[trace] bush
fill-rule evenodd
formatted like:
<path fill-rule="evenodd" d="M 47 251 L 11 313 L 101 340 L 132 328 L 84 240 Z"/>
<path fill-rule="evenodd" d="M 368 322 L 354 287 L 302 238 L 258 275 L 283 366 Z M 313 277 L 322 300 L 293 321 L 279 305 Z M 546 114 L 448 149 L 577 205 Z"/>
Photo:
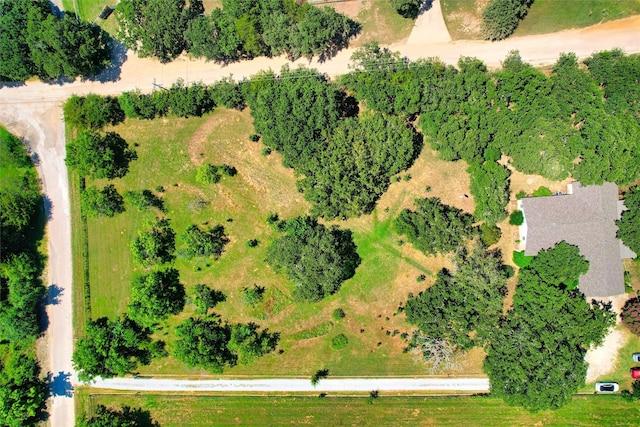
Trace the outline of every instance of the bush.
<path fill-rule="evenodd" d="M 256 239 L 251 239 L 246 242 L 247 247 L 252 248 L 257 247 L 259 243 L 260 242 Z"/>
<path fill-rule="evenodd" d="M 254 284 L 251 288 L 245 287 L 243 289 L 242 299 L 244 303 L 253 306 L 263 301 L 264 298 L 265 288 Z"/>
<path fill-rule="evenodd" d="M 345 313 L 342 308 L 337 308 L 332 312 L 332 316 L 333 320 L 338 321 L 346 317 Z"/>
<path fill-rule="evenodd" d="M 496 243 L 500 240 L 502 233 L 499 227 L 495 225 L 490 225 L 485 223 L 480 226 L 480 230 L 481 234 L 480 237 L 482 241 L 486 246 L 490 246 Z"/>
<path fill-rule="evenodd" d="M 237 174 L 237 170 L 235 167 L 224 164 L 219 167 L 219 168 L 224 175 L 231 177 L 235 176 Z"/>
<path fill-rule="evenodd" d="M 622 310 L 621 318 L 626 327 L 635 335 L 640 336 L 640 297 L 636 297 L 628 300 L 625 304 Z"/>
<path fill-rule="evenodd" d="M 536 197 L 543 197 L 550 196 L 553 194 L 550 189 L 544 186 L 542 186 L 533 192 L 533 196 Z"/>
<path fill-rule="evenodd" d="M 424 274 L 419 275 L 416 279 L 416 282 L 420 283 L 425 281 L 426 279 L 426 275 Z"/>
<path fill-rule="evenodd" d="M 527 197 L 527 195 L 525 191 L 523 189 L 516 194 L 516 199 L 519 200 L 523 198 Z"/>
<path fill-rule="evenodd" d="M 334 337 L 333 338 L 331 342 L 331 348 L 335 350 L 340 350 L 344 348 L 348 343 L 348 341 L 347 337 L 343 334 L 339 334 Z"/>
<path fill-rule="evenodd" d="M 218 183 L 221 179 L 221 175 L 219 171 L 218 167 L 210 164 L 204 164 L 197 168 L 196 175 L 196 181 L 203 184 L 213 184 Z"/>
<path fill-rule="evenodd" d="M 526 268 L 531 262 L 534 257 L 532 256 L 526 256 L 523 251 L 514 251 L 513 256 L 513 262 L 520 268 Z"/>
<path fill-rule="evenodd" d="M 516 210 L 510 214 L 509 223 L 511 225 L 519 226 L 523 224 L 524 222 L 524 216 L 523 212 L 519 210 Z"/>

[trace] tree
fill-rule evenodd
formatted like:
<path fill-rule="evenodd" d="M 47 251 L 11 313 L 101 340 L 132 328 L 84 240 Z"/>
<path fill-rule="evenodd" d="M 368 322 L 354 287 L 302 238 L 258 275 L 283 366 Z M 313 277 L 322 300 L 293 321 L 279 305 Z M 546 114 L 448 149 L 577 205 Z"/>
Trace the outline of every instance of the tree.
<path fill-rule="evenodd" d="M 501 40 L 506 38 L 514 32 L 517 27 L 519 22 L 527 13 L 530 6 L 534 0 L 491 0 L 486 6 L 482 13 L 482 32 L 485 39 L 490 40 Z"/>
<path fill-rule="evenodd" d="M 140 191 L 135 191 L 129 190 L 124 192 L 124 198 L 130 203 L 138 209 L 142 211 L 146 210 L 151 207 L 155 207 L 162 212 L 165 212 L 164 201 L 159 197 L 147 189 Z"/>
<path fill-rule="evenodd" d="M 139 364 L 146 365 L 150 363 L 153 356 L 163 355 L 163 343 L 158 342 L 152 343 L 149 330 L 142 327 L 127 317 L 122 318 L 112 321 L 103 317 L 96 320 L 92 320 L 87 323 L 85 336 L 76 341 L 76 349 L 73 355 L 73 364 L 78 373 L 78 378 L 84 382 L 88 382 L 97 376 L 108 378 L 133 373 Z"/>
<path fill-rule="evenodd" d="M 621 213 L 621 219 L 615 222 L 618 228 L 617 237 L 622 240 L 624 244 L 637 254 L 640 254 L 640 186 L 636 186 L 631 188 L 629 192 L 625 196 L 625 205 L 627 209 Z"/>
<path fill-rule="evenodd" d="M 541 252 L 532 260 L 531 264 L 520 271 L 512 308 L 492 332 L 483 369 L 489 376 L 492 394 L 503 398 L 508 404 L 522 406 L 531 411 L 547 409 L 556 409 L 569 403 L 573 395 L 584 384 L 587 368 L 584 357 L 589 347 L 601 343 L 610 327 L 615 324 L 615 314 L 611 310 L 611 304 L 594 301 L 587 303 L 581 293 L 575 290 L 568 291 L 566 284 L 577 282 L 580 275 L 586 272 L 586 261 L 580 255 L 577 247 L 562 243 L 551 249 Z"/>
<path fill-rule="evenodd" d="M 98 190 L 95 186 L 91 186 L 84 189 L 81 194 L 81 208 L 83 213 L 90 217 L 99 217 L 101 216 L 112 217 L 125 211 L 123 197 L 119 194 L 114 186 L 111 184 L 104 187 L 102 190 Z"/>
<path fill-rule="evenodd" d="M 336 225 L 328 228 L 309 217 L 301 217 L 280 223 L 280 229 L 286 234 L 271 243 L 267 250 L 266 262 L 270 264 L 275 271 L 284 271 L 287 276 L 296 286 L 293 293 L 296 299 L 314 302 L 338 291 L 343 281 L 353 277 L 355 271 L 361 260 L 356 250 L 356 246 L 353 242 L 351 231 L 347 230 L 340 230 Z"/>
<path fill-rule="evenodd" d="M 100 404 L 94 409 L 92 416 L 85 418 L 79 419 L 77 423 L 78 427 L 160 427 L 160 424 L 152 419 L 149 411 L 138 408 L 132 408 L 125 405 L 122 409 L 112 408 L 108 408 Z"/>
<path fill-rule="evenodd" d="M 131 318 L 144 327 L 153 327 L 158 323 L 168 318 L 169 315 L 177 315 L 183 310 L 185 302 L 185 291 L 184 286 L 180 283 L 178 270 L 169 267 L 169 269 L 158 271 L 153 271 L 145 275 L 135 277 L 132 283 L 131 300 L 128 306 L 128 311 Z"/>
<path fill-rule="evenodd" d="M 222 255 L 225 246 L 229 240 L 222 225 L 217 225 L 206 231 L 193 224 L 186 229 L 180 236 L 180 240 L 184 243 L 183 249 L 179 252 L 187 258 L 200 257 L 213 257 L 217 259 Z"/>
<path fill-rule="evenodd" d="M 244 303 L 253 307 L 264 300 L 265 287 L 259 286 L 255 284 L 251 287 L 244 287 L 242 291 L 242 299 Z"/>
<path fill-rule="evenodd" d="M 70 125 L 83 129 L 87 129 L 98 130 L 109 124 L 114 126 L 124 121 L 125 115 L 116 97 L 108 96 L 102 96 L 93 94 L 82 97 L 73 94 L 64 104 L 64 110 L 65 122 Z"/>
<path fill-rule="evenodd" d="M 172 85 L 167 93 L 167 101 L 170 113 L 175 116 L 180 117 L 189 117 L 194 116 L 199 117 L 208 112 L 212 111 L 215 106 L 208 89 L 203 83 L 199 82 L 193 83 L 188 86 L 180 79 Z"/>
<path fill-rule="evenodd" d="M 520 210 L 516 210 L 511 213 L 509 220 L 509 224 L 512 225 L 519 226 L 523 224 L 524 222 L 524 215 L 522 211 Z"/>
<path fill-rule="evenodd" d="M 635 335 L 640 336 L 640 298 L 636 297 L 628 300 L 623 307 L 621 314 L 621 318 L 626 327 Z"/>
<path fill-rule="evenodd" d="M 420 9 L 422 1 L 420 0 L 389 0 L 392 7 L 402 16 L 406 18 L 414 19 L 418 16 Z"/>
<path fill-rule="evenodd" d="M 196 181 L 203 184 L 213 184 L 218 183 L 221 179 L 221 175 L 219 172 L 218 167 L 211 164 L 204 164 L 197 168 L 196 173 Z"/>
<path fill-rule="evenodd" d="M 138 52 L 140 57 L 152 56 L 157 58 L 163 63 L 170 62 L 182 53 L 186 45 L 184 34 L 189 22 L 204 11 L 201 0 L 190 0 L 187 8 L 185 0 L 123 0 L 118 3 L 115 15 L 119 25 L 118 38 L 125 43 L 127 47 Z"/>
<path fill-rule="evenodd" d="M 221 324 L 219 318 L 189 318 L 182 322 L 176 329 L 176 335 L 178 339 L 175 344 L 175 357 L 190 367 L 200 367 L 215 373 L 221 373 L 226 366 L 232 366 L 236 364 L 237 358 L 227 347 L 231 334 L 231 327 L 227 324 Z"/>
<path fill-rule="evenodd" d="M 223 292 L 210 288 L 202 283 L 195 286 L 194 291 L 193 301 L 196 306 L 196 314 L 206 315 L 209 310 L 213 308 L 219 303 L 226 301 L 226 297 Z"/>
<path fill-rule="evenodd" d="M 507 216 L 506 207 L 509 201 L 509 181 L 510 171 L 505 167 L 492 160 L 481 163 L 473 162 L 467 170 L 471 178 L 470 192 L 474 196 L 475 206 L 474 217 L 476 221 L 482 221 L 487 224 L 493 225 L 503 220 Z"/>
<path fill-rule="evenodd" d="M 394 222 L 395 231 L 399 234 L 406 235 L 409 241 L 418 249 L 428 255 L 432 255 L 438 252 L 453 252 L 462 245 L 465 239 L 471 236 L 473 232 L 471 215 L 465 213 L 461 210 L 441 203 L 439 198 L 427 198 L 423 199 L 416 199 L 417 211 L 412 211 L 405 208 Z"/>
<path fill-rule="evenodd" d="M 7 354 L 3 355 L 4 363 L 0 360 L 0 425 L 13 427 L 30 426 L 39 426 L 44 412 L 48 388 L 46 380 L 40 377 L 40 367 L 36 359 L 20 352 L 12 347 Z"/>
<path fill-rule="evenodd" d="M 469 254 L 461 249 L 455 260 L 455 268 L 451 271 L 444 269 L 437 274 L 435 283 L 415 297 L 410 296 L 405 307 L 407 322 L 417 325 L 421 335 L 430 339 L 431 344 L 444 340 L 458 349 L 467 350 L 478 344 L 484 344 L 502 312 L 503 300 L 506 293 L 507 270 L 501 259 L 501 254 L 497 251 L 488 251 L 478 243 Z M 425 343 L 419 339 L 415 344 L 419 347 Z M 475 331 L 475 338 L 471 338 L 471 333 Z"/>
<path fill-rule="evenodd" d="M 139 232 L 137 237 L 131 245 L 132 254 L 136 261 L 145 266 L 149 266 L 153 264 L 163 264 L 171 262 L 175 257 L 175 233 L 171 227 L 169 219 L 161 219 L 158 218 L 148 223 L 146 229 Z"/>
<path fill-rule="evenodd" d="M 129 163 L 137 158 L 135 151 L 129 148 L 127 142 L 115 132 L 108 132 L 103 136 L 93 131 L 86 131 L 80 133 L 77 138 L 66 145 L 66 152 L 67 156 L 65 162 L 68 166 L 74 169 L 82 176 L 88 176 L 95 179 L 111 179 L 124 177 L 128 171 L 129 167 Z"/>
<path fill-rule="evenodd" d="M 237 358 L 237 363 L 242 364 L 247 364 L 251 363 L 260 357 L 274 350 L 278 344 L 280 335 L 279 333 L 269 333 L 267 329 L 258 332 L 258 325 L 252 323 L 244 324 L 240 323 L 232 325 L 230 338 L 227 347 Z"/>
<path fill-rule="evenodd" d="M 443 338 L 432 338 L 420 332 L 416 332 L 412 337 L 409 347 L 410 351 L 416 359 L 425 364 L 427 370 L 431 375 L 440 374 L 450 370 L 455 371 L 460 368 L 462 360 L 462 352 L 458 346 Z"/>

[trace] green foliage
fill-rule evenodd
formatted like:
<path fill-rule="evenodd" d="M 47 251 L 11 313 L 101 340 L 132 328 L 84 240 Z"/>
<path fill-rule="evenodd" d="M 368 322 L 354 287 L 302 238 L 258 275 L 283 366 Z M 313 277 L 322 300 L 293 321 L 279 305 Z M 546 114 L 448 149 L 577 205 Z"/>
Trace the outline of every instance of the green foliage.
<path fill-rule="evenodd" d="M 340 350 L 344 348 L 348 344 L 348 340 L 346 336 L 343 334 L 338 334 L 332 338 L 331 344 L 331 348 L 334 350 Z"/>
<path fill-rule="evenodd" d="M 637 254 L 640 254 L 640 186 L 636 186 L 631 188 L 629 192 L 625 196 L 625 205 L 627 210 L 621 213 L 621 220 L 615 221 L 618 228 L 617 237 L 622 240 L 624 244 Z"/>
<path fill-rule="evenodd" d="M 498 243 L 502 235 L 501 229 L 495 225 L 491 225 L 487 223 L 483 223 L 480 227 L 480 238 L 485 246 L 490 246 L 494 244 Z"/>
<path fill-rule="evenodd" d="M 512 259 L 515 265 L 522 269 L 530 265 L 530 264 L 534 257 L 532 256 L 526 256 L 524 251 L 514 251 L 513 253 L 513 257 Z"/>
<path fill-rule="evenodd" d="M 514 210 L 511 214 L 509 218 L 509 223 L 510 225 L 519 226 L 523 224 L 524 222 L 524 216 L 523 212 L 519 210 Z"/>
<path fill-rule="evenodd" d="M 482 33 L 485 39 L 490 40 L 501 40 L 506 38 L 514 32 L 518 25 L 519 21 L 525 17 L 531 4 L 535 0 L 491 0 L 486 6 L 482 14 Z"/>
<path fill-rule="evenodd" d="M 178 270 L 169 267 L 169 269 L 158 271 L 153 271 L 145 275 L 135 277 L 132 283 L 131 298 L 128 307 L 129 316 L 139 324 L 145 327 L 151 328 L 171 315 L 177 315 L 183 310 L 185 302 L 185 291 L 184 286 L 180 283 Z"/>
<path fill-rule="evenodd" d="M 193 224 L 186 229 L 180 236 L 180 240 L 185 244 L 179 253 L 187 258 L 200 257 L 209 257 L 213 256 L 216 259 L 222 255 L 225 246 L 229 240 L 222 225 L 217 225 L 206 231 Z"/>
<path fill-rule="evenodd" d="M 108 124 L 112 125 L 116 125 L 124 121 L 125 114 L 120 105 L 117 98 L 110 96 L 102 96 L 94 94 L 81 97 L 73 94 L 65 103 L 63 108 L 64 112 L 65 122 L 71 126 L 81 129 L 88 129 L 97 130 L 101 129 Z"/>
<path fill-rule="evenodd" d="M 164 116 L 168 113 L 167 92 L 163 91 L 156 91 L 151 94 L 142 94 L 138 91 L 132 92 L 124 92 L 119 96 L 118 101 L 126 117 L 132 118 L 151 119 Z"/>
<path fill-rule="evenodd" d="M 174 254 L 175 250 L 175 233 L 171 227 L 169 219 L 161 219 L 157 218 L 147 223 L 145 230 L 139 231 L 138 235 L 131 245 L 132 254 L 135 261 L 145 266 L 149 266 L 155 264 L 162 264 L 171 262 L 175 258 Z"/>
<path fill-rule="evenodd" d="M 41 0 L 11 0 L 0 5 L 0 80 L 23 81 L 34 75 L 44 79 L 56 79 L 60 77 L 74 78 L 78 76 L 88 77 L 97 73 L 110 63 L 110 40 L 107 34 L 96 25 L 77 20 L 73 14 L 67 12 L 61 19 L 54 15 L 48 1 Z"/>
<path fill-rule="evenodd" d="M 338 321 L 346 317 L 344 310 L 341 308 L 336 308 L 332 313 L 332 317 L 334 321 Z"/>
<path fill-rule="evenodd" d="M 11 348 L 7 354 L 3 355 L 4 363 L 0 359 L 0 425 L 13 427 L 26 426 L 39 426 L 44 413 L 48 388 L 47 381 L 40 377 L 40 366 L 35 358 L 22 353 L 15 348 Z"/>
<path fill-rule="evenodd" d="M 300 217 L 280 223 L 280 228 L 285 235 L 273 241 L 267 249 L 266 262 L 270 264 L 276 272 L 284 271 L 287 276 L 295 285 L 293 295 L 298 300 L 315 302 L 338 291 L 343 281 L 352 278 L 361 260 L 356 250 L 351 231 L 347 230 L 340 230 L 336 225 L 328 228 L 309 217 Z"/>
<path fill-rule="evenodd" d="M 222 373 L 224 366 L 232 366 L 236 364 L 237 358 L 227 347 L 231 334 L 231 327 L 227 324 L 222 324 L 218 318 L 188 318 L 177 327 L 175 332 L 178 340 L 175 344 L 175 357 L 190 367 L 201 367 L 215 373 Z"/>
<path fill-rule="evenodd" d="M 259 241 L 256 239 L 251 239 L 247 241 L 246 244 L 247 247 L 252 248 L 256 247 L 259 245 Z"/>
<path fill-rule="evenodd" d="M 476 221 L 483 221 L 489 224 L 495 224 L 503 220 L 507 216 L 506 207 L 509 201 L 509 181 L 510 171 L 505 167 L 491 160 L 481 163 L 472 162 L 467 170 L 471 178 L 470 192 L 474 196 L 475 206 L 474 217 Z"/>
<path fill-rule="evenodd" d="M 82 132 L 70 143 L 66 144 L 66 156 L 65 163 L 83 176 L 87 176 L 96 179 L 111 179 L 124 177 L 128 171 L 130 162 L 138 158 L 135 151 L 129 148 L 127 142 L 115 132 L 107 132 L 104 136 L 88 130 Z"/>
<path fill-rule="evenodd" d="M 98 190 L 95 186 L 91 186 L 84 189 L 81 194 L 81 209 L 84 214 L 90 217 L 99 217 L 101 216 L 112 217 L 125 211 L 123 197 L 119 194 L 114 186 L 111 184 L 106 186 L 102 190 Z"/>
<path fill-rule="evenodd" d="M 541 197 L 552 196 L 553 193 L 552 193 L 550 189 L 544 186 L 542 186 L 532 192 L 533 197 Z"/>
<path fill-rule="evenodd" d="M 138 210 L 143 211 L 147 210 L 152 207 L 156 208 L 162 212 L 165 212 L 164 204 L 163 200 L 159 197 L 151 192 L 150 190 L 145 189 L 140 191 L 134 191 L 130 190 L 126 191 L 123 196 L 130 204 L 138 209 Z"/>
<path fill-rule="evenodd" d="M 531 411 L 547 409 L 556 409 L 570 402 L 574 393 L 584 384 L 587 366 L 584 357 L 591 344 L 600 345 L 609 328 L 615 324 L 615 313 L 611 311 L 611 304 L 593 301 L 589 305 L 581 293 L 567 290 L 565 284 L 575 280 L 588 269 L 588 265 L 576 247 L 562 243 L 552 249 L 544 251 L 534 258 L 529 266 L 520 271 L 517 290 L 513 300 L 513 307 L 499 323 L 499 328 L 492 331 L 483 370 L 489 375 L 492 394 L 502 397 L 508 404 L 522 406 Z"/>
<path fill-rule="evenodd" d="M 263 301 L 266 288 L 255 284 L 251 287 L 244 287 L 242 290 L 242 299 L 244 303 L 248 305 L 253 306 Z"/>
<path fill-rule="evenodd" d="M 221 179 L 221 175 L 218 169 L 218 167 L 210 164 L 204 164 L 197 168 L 196 173 L 196 181 L 203 184 L 213 184 L 218 183 Z"/>
<path fill-rule="evenodd" d="M 122 409 L 108 408 L 100 404 L 94 408 L 92 416 L 85 418 L 79 419 L 76 424 L 79 427 L 160 427 L 160 424 L 152 419 L 149 411 L 138 408 L 131 408 L 125 405 Z"/>
<path fill-rule="evenodd" d="M 302 330 L 292 334 L 291 338 L 294 340 L 303 340 L 310 339 L 318 337 L 325 335 L 329 333 L 333 327 L 333 323 L 330 321 L 325 321 L 308 329 Z"/>
<path fill-rule="evenodd" d="M 169 113 L 174 116 L 187 118 L 193 116 L 199 117 L 208 112 L 213 111 L 215 105 L 212 99 L 208 88 L 203 83 L 199 82 L 192 83 L 190 86 L 186 86 L 180 78 L 170 88 L 166 96 L 166 101 L 169 109 Z"/>
<path fill-rule="evenodd" d="M 329 371 L 328 369 L 321 369 L 314 373 L 311 378 L 311 383 L 313 387 L 317 386 L 317 385 L 321 379 L 324 379 L 328 377 Z"/>
<path fill-rule="evenodd" d="M 225 175 L 231 177 L 237 175 L 237 170 L 235 167 L 224 164 L 219 167 L 221 172 Z"/>
<path fill-rule="evenodd" d="M 193 301 L 196 307 L 196 314 L 206 315 L 210 309 L 214 308 L 218 304 L 226 301 L 226 297 L 223 292 L 210 288 L 203 284 L 197 284 L 194 289 Z"/>
<path fill-rule="evenodd" d="M 477 344 L 483 344 L 490 332 L 495 326 L 502 311 L 503 299 L 506 294 L 507 274 L 498 251 L 486 251 L 482 245 L 476 245 L 470 254 L 463 250 L 458 254 L 455 263 L 456 267 L 454 271 L 442 270 L 438 273 L 435 283 L 416 297 L 410 297 L 406 303 L 405 310 L 408 322 L 417 326 L 423 334 L 433 339 L 443 339 L 460 348 L 466 350 Z M 476 330 L 476 338 L 472 339 L 469 334 Z"/>
<path fill-rule="evenodd" d="M 636 297 L 637 298 L 632 298 L 627 301 L 624 306 L 621 313 L 621 318 L 626 327 L 635 335 L 640 336 L 640 298 Z"/>
<path fill-rule="evenodd" d="M 133 321 L 125 317 L 112 321 L 103 317 L 96 320 L 90 320 L 86 326 L 86 336 L 77 340 L 76 347 L 73 357 L 74 368 L 78 373 L 78 378 L 85 383 L 97 376 L 107 378 L 134 373 L 139 363 L 145 365 L 150 364 L 152 356 L 161 354 L 163 347 L 162 343 L 152 343 L 148 330 L 141 327 Z"/>
<path fill-rule="evenodd" d="M 419 14 L 422 1 L 420 0 L 389 0 L 392 7 L 402 16 L 406 18 L 415 19 Z"/>
<path fill-rule="evenodd" d="M 251 323 L 246 324 L 234 324 L 231 328 L 231 335 L 227 346 L 230 351 L 237 356 L 237 364 L 249 364 L 265 354 L 269 353 L 275 349 L 279 341 L 280 333 L 269 333 L 267 329 L 258 332 L 258 325 Z"/>
<path fill-rule="evenodd" d="M 438 252 L 443 253 L 455 251 L 464 244 L 464 239 L 471 237 L 473 232 L 472 217 L 461 210 L 441 203 L 439 198 L 427 198 L 423 199 L 416 199 L 417 211 L 412 211 L 405 208 L 394 222 L 395 231 L 399 234 L 406 235 L 408 240 L 418 249 L 428 255 L 432 255 Z"/>
<path fill-rule="evenodd" d="M 627 390 L 622 390 L 621 395 L 625 400 L 629 401 L 633 401 L 640 400 L 640 380 L 636 380 L 632 382 L 632 387 L 631 391 Z"/>
<path fill-rule="evenodd" d="M 212 101 L 217 105 L 223 106 L 227 108 L 231 108 L 239 110 L 243 110 L 246 106 L 246 101 L 239 85 L 237 84 L 230 78 L 225 77 L 219 80 L 209 87 L 209 90 Z"/>

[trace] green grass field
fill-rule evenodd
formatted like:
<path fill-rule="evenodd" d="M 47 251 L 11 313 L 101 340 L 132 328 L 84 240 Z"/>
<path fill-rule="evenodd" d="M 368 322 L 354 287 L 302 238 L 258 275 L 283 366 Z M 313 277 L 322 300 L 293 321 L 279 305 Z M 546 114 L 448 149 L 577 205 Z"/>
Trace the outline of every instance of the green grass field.
<path fill-rule="evenodd" d="M 399 335 L 409 328 L 402 317 L 393 314 L 409 292 L 418 292 L 430 284 L 415 282 L 420 274 L 432 275 L 443 264 L 441 259 L 427 258 L 407 245 L 401 247 L 391 230 L 391 220 L 402 207 L 401 202 L 417 196 L 411 190 L 414 181 L 393 184 L 395 197 L 384 211 L 345 222 L 342 226 L 352 229 L 362 262 L 355 276 L 344 284 L 338 293 L 315 304 L 293 303 L 291 296 L 292 286 L 283 275 L 276 275 L 264 262 L 268 242 L 275 236 L 265 220 L 269 213 L 276 212 L 283 218 L 304 214 L 309 206 L 297 191 L 292 170 L 284 168 L 277 154 L 261 155 L 262 144 L 250 142 L 248 136 L 253 131 L 250 113 L 220 108 L 207 117 L 184 119 L 170 118 L 152 121 L 129 120 L 115 128 L 136 149 L 138 156 L 125 179 L 113 181 L 119 191 L 164 188 L 163 197 L 173 229 L 179 234 L 190 224 L 223 224 L 231 240 L 220 260 L 175 260 L 188 294 L 196 284 L 203 283 L 223 291 L 228 299 L 214 310 L 233 323 L 252 321 L 281 333 L 280 349 L 284 352 L 267 355 L 249 366 L 238 366 L 224 372 L 229 375 L 309 376 L 318 369 L 327 368 L 332 376 L 361 375 L 422 375 L 424 369 L 403 351 L 406 344 Z M 88 219 L 89 269 L 92 317 L 114 317 L 126 311 L 132 277 L 144 271 L 131 260 L 129 245 L 146 220 L 159 212 L 140 212 L 133 207 L 113 218 Z M 196 164 L 206 163 L 233 165 L 238 169 L 238 176 L 223 178 L 220 184 L 204 185 L 195 182 Z M 204 371 L 189 369 L 172 358 L 164 358 L 140 369 L 141 375 L 205 375 Z M 339 307 L 346 311 L 346 318 L 336 322 L 323 336 L 301 340 L 298 333 L 330 320 L 332 311 Z M 242 303 L 242 288 L 254 284 L 267 287 L 265 300 L 254 308 Z M 193 313 L 194 307 L 188 304 L 183 314 L 169 319 L 167 327 L 157 336 L 172 345 L 172 328 Z M 424 153 L 421 162 L 431 162 L 433 168 L 421 168 L 435 174 L 439 164 L 451 169 L 452 163 L 438 161 L 429 153 Z M 331 350 L 331 339 L 338 334 L 346 334 L 349 345 L 340 351 Z M 74 237 L 74 259 L 81 261 L 78 251 L 83 244 L 77 233 Z M 465 372 L 480 374 L 480 364 L 474 358 Z M 83 303 L 82 288 L 75 286 L 77 308 Z M 249 248 L 245 243 L 251 239 L 259 240 L 258 248 Z M 77 309 L 75 322 L 82 325 L 82 310 Z M 79 266 L 76 272 L 76 284 L 83 271 Z M 413 175 L 419 183 L 420 173 L 417 169 Z M 71 194 L 76 201 L 77 186 Z M 98 187 L 107 182 L 94 182 Z"/>
<path fill-rule="evenodd" d="M 388 44 L 400 42 L 406 39 L 410 34 L 414 24 L 414 20 L 404 18 L 395 11 L 388 1 L 384 0 L 363 0 L 362 7 L 355 20 L 362 24 L 361 34 L 351 45 L 355 47 L 361 46 L 367 43 L 375 40 L 382 44 Z"/>
<path fill-rule="evenodd" d="M 399 397 L 382 395 L 371 404 L 367 404 L 367 394 L 360 397 L 337 397 L 331 396 L 321 399 L 315 396 L 272 396 L 252 397 L 246 396 L 224 397 L 205 396 L 127 395 L 93 395 L 89 397 L 84 390 L 77 401 L 80 406 L 78 413 L 89 411 L 98 404 L 111 405 L 127 405 L 148 410 L 153 418 L 165 427 L 248 425 L 289 425 L 298 424 L 332 426 L 421 426 L 425 425 L 468 426 L 562 425 L 581 426 L 627 426 L 640 424 L 640 405 L 623 401 L 619 396 L 603 395 L 576 396 L 571 404 L 556 411 L 543 411 L 534 415 L 519 408 L 508 406 L 498 399 L 486 397 Z"/>

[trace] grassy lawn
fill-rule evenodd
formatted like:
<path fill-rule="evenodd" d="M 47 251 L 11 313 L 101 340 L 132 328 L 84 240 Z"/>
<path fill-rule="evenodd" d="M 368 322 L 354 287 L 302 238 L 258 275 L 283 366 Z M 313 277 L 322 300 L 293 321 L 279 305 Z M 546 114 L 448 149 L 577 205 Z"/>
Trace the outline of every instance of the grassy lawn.
<path fill-rule="evenodd" d="M 452 40 L 473 39 L 481 39 L 480 25 L 482 20 L 481 15 L 482 11 L 488 2 L 488 0 L 441 0 L 442 13 L 450 35 Z"/>
<path fill-rule="evenodd" d="M 293 171 L 283 167 L 277 154 L 261 155 L 262 144 L 247 140 L 253 129 L 250 113 L 220 108 L 207 117 L 186 119 L 170 118 L 151 121 L 130 120 L 114 129 L 136 148 L 138 157 L 125 178 L 114 182 L 119 191 L 165 188 L 160 194 L 177 235 L 191 224 L 223 224 L 231 241 L 218 261 L 177 259 L 175 263 L 188 294 L 196 284 L 204 283 L 224 292 L 228 300 L 216 307 L 216 312 L 231 322 L 255 322 L 281 334 L 280 352 L 267 355 L 249 366 L 238 366 L 226 371 L 227 375 L 309 376 L 318 369 L 328 368 L 331 376 L 365 375 L 423 375 L 425 370 L 403 351 L 407 343 L 399 336 L 409 328 L 402 315 L 394 314 L 409 292 L 417 293 L 433 283 L 432 275 L 448 262 L 445 257 L 426 257 L 408 245 L 403 245 L 392 232 L 392 220 L 401 209 L 412 204 L 415 197 L 421 197 L 427 184 L 434 189 L 429 193 L 459 207 L 473 210 L 472 201 L 460 198 L 468 184 L 464 163 L 439 161 L 431 150 L 425 149 L 409 173 L 413 178 L 392 184 L 373 214 L 347 221 L 340 225 L 351 229 L 363 260 L 354 277 L 345 283 L 338 293 L 316 304 L 294 303 L 291 298 L 292 285 L 281 275 L 276 275 L 264 262 L 267 246 L 274 233 L 264 220 L 270 212 L 277 212 L 283 219 L 306 213 L 308 206 L 296 189 Z M 132 207 L 113 218 L 88 219 L 89 268 L 92 317 L 114 317 L 126 311 L 132 277 L 144 271 L 131 260 L 129 246 L 146 220 L 153 218 L 158 212 L 141 212 Z M 238 176 L 225 178 L 217 185 L 202 185 L 195 181 L 196 166 L 205 163 L 228 164 L 237 168 Z M 192 377 L 207 375 L 205 371 L 189 369 L 173 358 L 164 358 L 140 369 L 142 375 L 184 375 Z M 255 284 L 266 287 L 265 300 L 254 308 L 242 302 L 242 288 Z M 172 346 L 173 327 L 192 314 L 194 307 L 188 303 L 184 313 L 170 319 L 158 336 Z M 481 374 L 482 355 L 474 351 L 464 367 L 465 374 Z M 302 340 L 306 331 L 331 320 L 331 325 L 322 336 Z M 338 334 L 345 334 L 350 342 L 340 351 L 331 350 L 331 339 Z M 78 285 L 76 324 L 82 324 L 82 288 Z M 330 314 L 341 307 L 347 316 L 334 322 Z M 77 261 L 81 243 L 75 235 L 74 256 Z M 250 249 L 245 242 L 257 238 L 259 246 Z M 427 282 L 418 283 L 415 278 L 423 274 L 427 276 Z M 90 183 L 100 187 L 107 182 Z"/>
<path fill-rule="evenodd" d="M 522 20 L 513 36 L 520 36 L 553 32 L 573 28 L 584 27 L 637 14 L 640 14 L 640 0 L 576 0 L 572 1 L 560 0 L 535 0 L 529 11 L 528 15 Z"/>
<path fill-rule="evenodd" d="M 388 44 L 400 42 L 406 40 L 410 34 L 414 24 L 414 20 L 404 18 L 398 14 L 388 1 L 384 0 L 362 0 L 362 8 L 354 19 L 362 25 L 361 35 L 350 44 L 355 47 L 361 46 L 372 41 L 377 41 L 381 44 Z"/>
<path fill-rule="evenodd" d="M 323 399 L 313 396 L 302 397 L 280 396 L 239 396 L 227 397 L 205 396 L 131 395 L 93 395 L 89 397 L 84 389 L 77 400 L 80 410 L 76 413 L 84 413 L 99 404 L 110 405 L 127 405 L 148 410 L 153 418 L 164 427 L 180 426 L 273 425 L 284 425 L 299 424 L 337 426 L 341 425 L 404 426 L 429 425 L 503 426 L 526 425 L 558 425 L 589 426 L 598 425 L 619 426 L 638 425 L 640 421 L 640 408 L 637 404 L 624 402 L 619 396 L 606 395 L 590 396 L 576 396 L 571 404 L 556 411 L 543 411 L 533 415 L 519 408 L 508 406 L 498 399 L 485 397 L 441 397 L 381 396 L 371 404 L 367 404 L 367 396 L 355 397 L 339 397 L 329 396 Z"/>

